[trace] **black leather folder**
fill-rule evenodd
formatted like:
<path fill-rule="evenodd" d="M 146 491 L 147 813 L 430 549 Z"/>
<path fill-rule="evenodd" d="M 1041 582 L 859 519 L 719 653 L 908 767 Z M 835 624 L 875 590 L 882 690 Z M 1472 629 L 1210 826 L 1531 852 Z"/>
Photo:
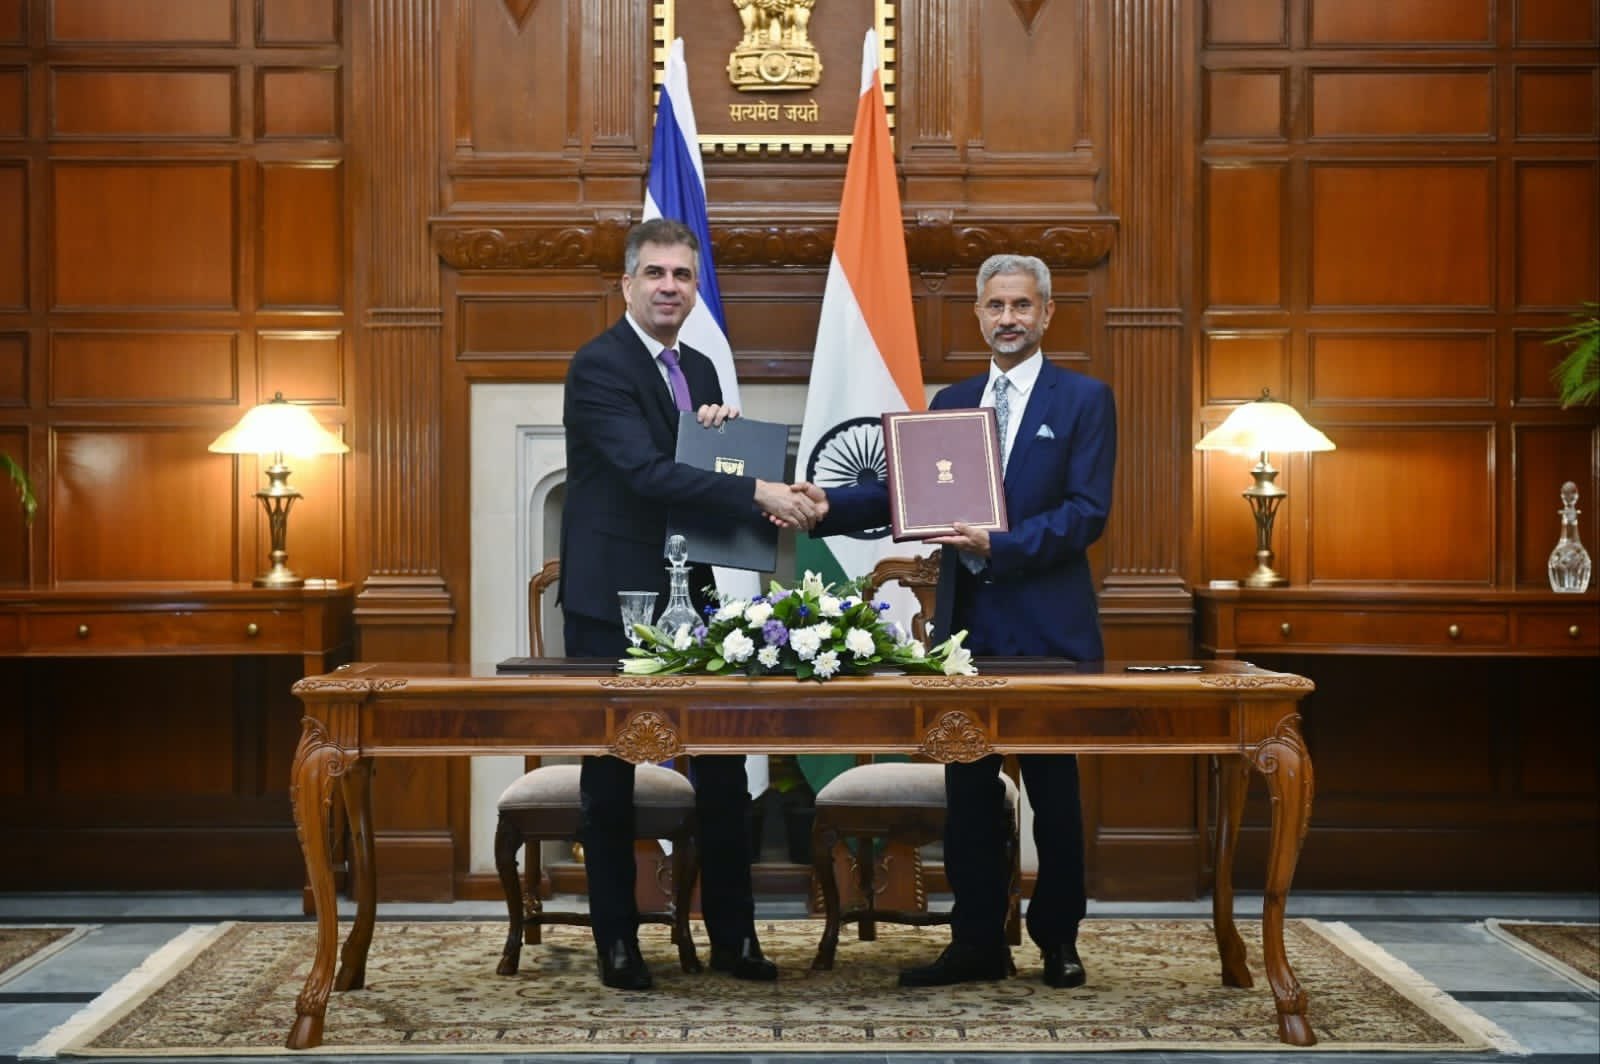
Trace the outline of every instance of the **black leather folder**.
<path fill-rule="evenodd" d="M 787 425 L 740 417 L 725 422 L 718 428 L 701 427 L 692 412 L 681 412 L 675 460 L 708 471 L 753 477 L 783 483 L 788 435 Z M 728 512 L 685 506 L 670 509 L 667 535 L 681 534 L 685 538 L 689 561 L 768 573 L 776 570 L 778 531 L 751 502 L 748 514 L 733 515 Z"/>

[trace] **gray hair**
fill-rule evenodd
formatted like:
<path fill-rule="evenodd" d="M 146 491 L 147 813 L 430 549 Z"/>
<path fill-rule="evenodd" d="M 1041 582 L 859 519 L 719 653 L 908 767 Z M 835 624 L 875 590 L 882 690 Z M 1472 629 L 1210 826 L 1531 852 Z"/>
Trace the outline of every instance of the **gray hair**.
<path fill-rule="evenodd" d="M 1035 280 L 1041 302 L 1049 302 L 1051 298 L 1051 276 L 1048 266 L 1040 259 L 1034 256 L 1010 254 L 995 254 L 985 260 L 978 273 L 976 285 L 977 295 L 981 299 L 985 286 L 996 275 L 1009 275 L 1028 274 Z"/>
<path fill-rule="evenodd" d="M 700 245 L 698 239 L 692 229 L 677 220 L 660 217 L 637 224 L 628 232 L 625 243 L 624 272 L 630 276 L 636 273 L 642 245 L 651 244 L 664 247 L 687 246 L 694 255 L 694 271 L 698 275 Z"/>

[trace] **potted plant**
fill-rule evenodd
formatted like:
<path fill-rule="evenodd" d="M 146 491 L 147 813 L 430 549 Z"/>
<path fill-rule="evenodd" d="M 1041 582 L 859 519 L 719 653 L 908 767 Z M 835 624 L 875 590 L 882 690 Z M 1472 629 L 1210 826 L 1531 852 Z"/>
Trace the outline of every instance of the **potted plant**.
<path fill-rule="evenodd" d="M 37 505 L 31 483 L 24 468 L 7 454 L 0 452 L 0 468 L 9 476 L 21 498 L 25 521 L 31 524 Z"/>
<path fill-rule="evenodd" d="M 1552 372 L 1552 379 L 1556 384 L 1563 408 L 1581 405 L 1594 404 L 1600 396 L 1600 303 L 1584 303 L 1585 309 L 1577 314 L 1574 323 L 1562 333 L 1548 341 L 1571 349 Z"/>

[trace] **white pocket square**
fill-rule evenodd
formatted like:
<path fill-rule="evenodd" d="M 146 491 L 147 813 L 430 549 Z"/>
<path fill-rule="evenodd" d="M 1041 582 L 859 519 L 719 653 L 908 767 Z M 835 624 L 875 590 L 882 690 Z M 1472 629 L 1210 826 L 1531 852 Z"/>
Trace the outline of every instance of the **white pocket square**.
<path fill-rule="evenodd" d="M 1048 424 L 1041 424 L 1034 438 L 1051 439 L 1055 438 L 1055 435 Z"/>

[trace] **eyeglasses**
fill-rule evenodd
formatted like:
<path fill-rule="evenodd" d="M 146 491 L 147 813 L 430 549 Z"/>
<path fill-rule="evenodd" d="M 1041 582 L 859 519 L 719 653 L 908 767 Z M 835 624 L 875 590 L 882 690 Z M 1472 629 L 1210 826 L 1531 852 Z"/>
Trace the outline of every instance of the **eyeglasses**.
<path fill-rule="evenodd" d="M 995 301 L 979 304 L 979 310 L 986 317 L 992 319 L 998 319 L 1004 316 L 1007 310 L 1011 311 L 1014 317 L 1021 319 L 1033 316 L 1040 307 L 1030 300 L 1023 299 L 1010 303 Z"/>

